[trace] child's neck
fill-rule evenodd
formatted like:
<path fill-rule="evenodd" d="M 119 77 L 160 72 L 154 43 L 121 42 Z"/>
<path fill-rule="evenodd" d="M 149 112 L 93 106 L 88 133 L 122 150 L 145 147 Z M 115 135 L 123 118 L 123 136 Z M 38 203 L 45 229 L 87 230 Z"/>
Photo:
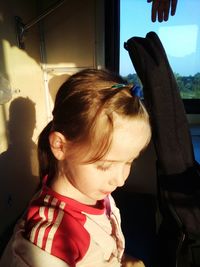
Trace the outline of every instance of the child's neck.
<path fill-rule="evenodd" d="M 67 177 L 63 176 L 58 176 L 60 177 L 55 178 L 50 185 L 51 189 L 63 196 L 71 198 L 81 203 L 92 206 L 96 206 L 98 202 L 92 199 L 91 199 L 82 193 L 77 189 L 68 181 Z"/>

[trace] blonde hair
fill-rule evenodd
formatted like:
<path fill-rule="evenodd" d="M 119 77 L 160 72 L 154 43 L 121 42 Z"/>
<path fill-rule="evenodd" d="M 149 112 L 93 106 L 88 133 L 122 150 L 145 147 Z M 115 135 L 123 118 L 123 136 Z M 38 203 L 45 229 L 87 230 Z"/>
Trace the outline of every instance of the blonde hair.
<path fill-rule="evenodd" d="M 53 113 L 53 119 L 41 133 L 38 144 L 38 152 L 40 167 L 40 172 L 42 176 L 46 174 L 51 174 L 55 175 L 57 168 L 56 160 L 51 152 L 48 139 L 49 134 L 53 131 L 57 131 L 63 134 L 66 138 L 68 140 L 72 142 L 74 151 L 79 148 L 84 144 L 87 144 L 91 156 L 88 162 L 94 162 L 100 159 L 106 154 L 110 147 L 112 141 L 113 127 L 113 117 L 114 113 L 127 118 L 141 118 L 149 123 L 149 119 L 148 114 L 144 106 L 138 97 L 131 95 L 131 86 L 127 85 L 123 79 L 118 75 L 106 70 L 86 69 L 71 76 L 60 88 L 57 93 Z M 123 84 L 123 86 L 116 86 L 116 84 Z"/>

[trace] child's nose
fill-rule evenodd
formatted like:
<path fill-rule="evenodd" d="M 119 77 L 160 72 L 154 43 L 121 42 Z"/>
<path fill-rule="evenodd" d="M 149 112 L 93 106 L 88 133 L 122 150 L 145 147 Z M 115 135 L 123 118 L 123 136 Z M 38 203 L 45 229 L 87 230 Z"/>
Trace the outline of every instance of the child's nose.
<path fill-rule="evenodd" d="M 109 183 L 113 186 L 118 187 L 122 187 L 124 185 L 126 178 L 124 176 L 123 171 L 119 171 L 115 172 L 110 180 L 110 181 Z"/>

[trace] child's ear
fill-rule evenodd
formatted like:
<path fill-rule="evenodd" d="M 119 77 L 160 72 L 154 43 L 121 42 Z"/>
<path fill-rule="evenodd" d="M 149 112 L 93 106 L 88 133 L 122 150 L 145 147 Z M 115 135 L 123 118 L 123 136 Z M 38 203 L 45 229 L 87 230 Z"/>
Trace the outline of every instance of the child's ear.
<path fill-rule="evenodd" d="M 63 134 L 62 134 L 59 132 L 52 132 L 49 136 L 49 141 L 51 150 L 53 154 L 57 160 L 64 160 L 66 157 L 66 151 L 67 141 Z"/>

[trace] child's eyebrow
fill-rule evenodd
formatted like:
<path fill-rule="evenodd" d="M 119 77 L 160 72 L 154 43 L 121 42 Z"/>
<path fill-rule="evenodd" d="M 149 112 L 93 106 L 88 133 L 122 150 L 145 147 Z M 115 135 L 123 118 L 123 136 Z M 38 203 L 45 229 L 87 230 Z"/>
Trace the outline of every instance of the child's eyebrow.
<path fill-rule="evenodd" d="M 125 161 L 117 160 L 103 159 L 102 159 L 97 162 L 102 162 L 115 163 L 123 162 Z M 125 162 L 132 162 L 136 159 L 138 158 L 136 157 L 137 158 L 132 158 L 129 160 Z"/>
<path fill-rule="evenodd" d="M 109 163 L 118 162 L 122 162 L 118 160 L 114 160 L 104 159 L 103 160 L 99 160 L 99 162 L 111 162 Z"/>

